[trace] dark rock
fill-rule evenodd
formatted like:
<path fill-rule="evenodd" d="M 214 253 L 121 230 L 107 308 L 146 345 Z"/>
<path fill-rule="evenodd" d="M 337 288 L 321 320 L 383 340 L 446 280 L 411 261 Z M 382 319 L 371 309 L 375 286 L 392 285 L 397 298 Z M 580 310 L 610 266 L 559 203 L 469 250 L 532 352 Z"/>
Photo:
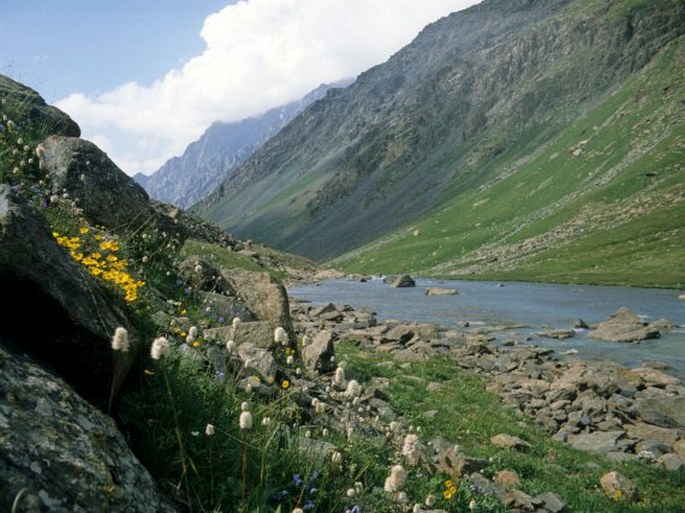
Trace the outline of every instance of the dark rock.
<path fill-rule="evenodd" d="M 0 339 L 0 418 L 0 511 L 14 511 L 11 504 L 23 488 L 26 492 L 19 501 L 17 511 L 48 511 L 58 513 L 88 513 L 96 511 L 139 511 L 172 512 L 176 510 L 172 503 L 162 495 L 149 473 L 134 456 L 112 419 L 100 412 L 73 391 L 71 387 L 16 350 L 12 350 Z"/>
<path fill-rule="evenodd" d="M 38 139 L 43 139 L 50 135 L 62 135 L 72 137 L 79 137 L 81 133 L 79 126 L 65 113 L 55 107 L 46 104 L 43 98 L 35 91 L 5 76 L 0 74 L 0 98 L 8 100 L 9 105 L 4 105 L 5 109 L 13 110 L 14 121 L 25 120 L 30 123 L 29 132 L 36 131 Z"/>
<path fill-rule="evenodd" d="M 309 344 L 303 347 L 301 352 L 303 362 L 307 368 L 319 374 L 325 374 L 335 371 L 336 365 L 333 358 L 335 354 L 334 345 L 335 334 L 326 330 L 321 330 Z"/>
<path fill-rule="evenodd" d="M 121 306 L 123 300 L 117 302 L 111 293 L 71 258 L 67 252 L 56 243 L 44 218 L 28 206 L 13 198 L 7 185 L 0 185 L 0 290 L 11 292 L 0 294 L 0 319 L 4 335 L 41 361 L 47 362 L 66 380 L 88 399 L 101 400 L 108 397 L 112 389 L 118 389 L 135 357 L 139 341 L 135 330 L 128 321 Z M 113 377 L 114 357 L 111 347 L 111 337 L 118 326 L 125 327 L 129 332 L 131 351 L 117 354 L 117 371 Z M 17 320 L 30 314 L 31 322 L 29 326 Z"/>
<path fill-rule="evenodd" d="M 91 142 L 76 138 L 57 136 L 51 136 L 40 145 L 44 148 L 43 167 L 51 177 L 53 193 L 61 196 L 64 192 L 83 209 L 83 214 L 91 223 L 118 230 L 123 226 L 133 229 L 149 222 L 156 214 L 144 189 L 117 167 L 104 152 Z"/>

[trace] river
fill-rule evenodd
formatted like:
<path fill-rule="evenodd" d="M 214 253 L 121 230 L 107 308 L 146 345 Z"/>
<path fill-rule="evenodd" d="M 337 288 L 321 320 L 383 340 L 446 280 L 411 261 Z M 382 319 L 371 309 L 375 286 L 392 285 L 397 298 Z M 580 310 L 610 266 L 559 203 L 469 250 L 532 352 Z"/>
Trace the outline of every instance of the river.
<path fill-rule="evenodd" d="M 523 340 L 527 337 L 534 337 L 531 343 L 552 347 L 560 352 L 575 350 L 580 358 L 617 362 L 630 368 L 640 367 L 644 361 L 658 361 L 672 367 L 666 371 L 685 381 L 685 301 L 677 299 L 680 292 L 672 290 L 608 286 L 565 285 L 515 282 L 453 281 L 418 279 L 414 288 L 392 288 L 379 279 L 362 282 L 343 279 L 323 282 L 315 285 L 299 285 L 288 288 L 289 296 L 318 305 L 330 302 L 338 305 L 347 304 L 357 309 L 364 307 L 374 311 L 380 321 L 391 319 L 431 323 L 446 328 L 455 328 L 460 321 L 468 321 L 471 327 L 501 325 L 514 325 L 519 326 L 506 331 L 506 338 Z M 587 338 L 587 330 L 577 330 L 574 337 L 564 340 L 535 337 L 536 333 L 545 328 L 572 329 L 580 318 L 591 326 L 605 319 L 621 307 L 627 307 L 648 322 L 664 318 L 678 327 L 662 334 L 661 338 L 634 344 L 604 342 Z M 460 294 L 452 296 L 427 296 L 424 292 L 426 287 L 456 288 Z M 502 337 L 493 343 L 503 342 Z"/>

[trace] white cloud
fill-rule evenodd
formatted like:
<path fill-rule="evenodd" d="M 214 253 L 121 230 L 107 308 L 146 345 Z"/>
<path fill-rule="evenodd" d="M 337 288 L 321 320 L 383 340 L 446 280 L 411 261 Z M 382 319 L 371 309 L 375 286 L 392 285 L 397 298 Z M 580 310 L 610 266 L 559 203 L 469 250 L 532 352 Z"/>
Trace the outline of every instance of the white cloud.
<path fill-rule="evenodd" d="M 320 84 L 354 76 L 383 61 L 412 40 L 425 25 L 443 16 L 472 4 L 474 0 L 300 0 L 249 0 L 228 6 L 207 18 L 200 33 L 207 46 L 202 54 L 191 59 L 178 69 L 172 70 L 148 87 L 131 82 L 92 99 L 77 92 L 55 104 L 79 122 L 86 138 L 105 142 L 109 156 L 131 175 L 137 172 L 151 173 L 170 157 L 179 154 L 215 120 L 236 121 L 299 98 Z"/>

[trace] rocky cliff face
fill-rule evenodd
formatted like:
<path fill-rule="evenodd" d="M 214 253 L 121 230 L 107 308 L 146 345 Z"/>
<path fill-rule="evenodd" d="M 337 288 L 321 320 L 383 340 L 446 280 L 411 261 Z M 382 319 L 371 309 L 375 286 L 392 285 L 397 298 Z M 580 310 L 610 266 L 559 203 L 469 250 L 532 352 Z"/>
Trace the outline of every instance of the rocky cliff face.
<path fill-rule="evenodd" d="M 181 156 L 172 158 L 150 176 L 139 174 L 134 177 L 154 199 L 186 208 L 203 199 L 231 175 L 232 171 L 246 160 L 266 141 L 272 137 L 306 107 L 323 96 L 330 88 L 347 86 L 350 81 L 343 81 L 330 85 L 321 85 L 300 100 L 270 110 L 259 116 L 232 123 L 218 122 L 212 124 L 198 140 L 190 144 Z"/>
<path fill-rule="evenodd" d="M 627 7 L 623 2 L 490 0 L 431 24 L 410 44 L 385 63 L 363 73 L 351 87 L 333 92 L 307 109 L 265 145 L 201 205 L 201 214 L 242 236 L 253 237 L 287 250 L 322 259 L 333 257 L 417 218 L 437 203 L 483 186 L 500 171 L 497 160 L 521 144 L 540 147 L 566 126 L 605 99 L 620 84 L 652 59 L 659 50 L 682 34 L 684 10 L 682 2 L 641 2 Z"/>

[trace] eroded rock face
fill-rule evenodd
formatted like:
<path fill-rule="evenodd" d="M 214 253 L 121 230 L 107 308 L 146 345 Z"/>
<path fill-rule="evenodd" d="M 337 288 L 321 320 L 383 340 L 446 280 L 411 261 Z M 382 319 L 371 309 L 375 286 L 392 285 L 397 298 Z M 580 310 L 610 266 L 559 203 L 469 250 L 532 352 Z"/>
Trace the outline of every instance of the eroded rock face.
<path fill-rule="evenodd" d="M 13 197 L 8 186 L 0 184 L 0 291 L 0 334 L 14 341 L 33 356 L 50 364 L 67 381 L 90 399 L 102 399 L 108 397 L 113 371 L 113 359 L 110 341 L 116 328 L 121 325 L 129 330 L 133 350 L 122 354 L 114 384 L 115 388 L 121 383 L 136 353 L 137 337 L 123 312 L 105 289 L 85 271 L 56 243 L 44 218 L 31 208 Z M 19 323 L 17 319 L 29 316 L 31 323 Z"/>
<path fill-rule="evenodd" d="M 67 114 L 52 106 L 46 104 L 43 98 L 35 91 L 3 75 L 0 75 L 0 97 L 8 99 L 17 105 L 17 114 L 19 118 L 33 124 L 43 135 L 56 134 L 74 137 L 79 137 L 81 133 L 79 126 Z"/>
<path fill-rule="evenodd" d="M 42 165 L 51 176 L 53 193 L 60 195 L 67 193 L 72 200 L 78 199 L 78 204 L 83 210 L 84 216 L 93 223 L 115 229 L 126 227 L 134 228 L 141 225 L 155 215 L 147 194 L 144 189 L 117 167 L 104 152 L 91 142 L 77 138 L 58 136 L 51 136 L 41 144 L 44 150 Z"/>
<path fill-rule="evenodd" d="M 161 495 L 151 476 L 132 453 L 112 419 L 95 409 L 62 380 L 43 369 L 0 336 L 0 423 L 0 510 L 9 512 L 16 497 L 23 488 L 16 512 L 47 511 L 58 513 L 88 513 L 96 511 L 142 511 L 171 512 L 176 511 L 170 500 Z"/>

